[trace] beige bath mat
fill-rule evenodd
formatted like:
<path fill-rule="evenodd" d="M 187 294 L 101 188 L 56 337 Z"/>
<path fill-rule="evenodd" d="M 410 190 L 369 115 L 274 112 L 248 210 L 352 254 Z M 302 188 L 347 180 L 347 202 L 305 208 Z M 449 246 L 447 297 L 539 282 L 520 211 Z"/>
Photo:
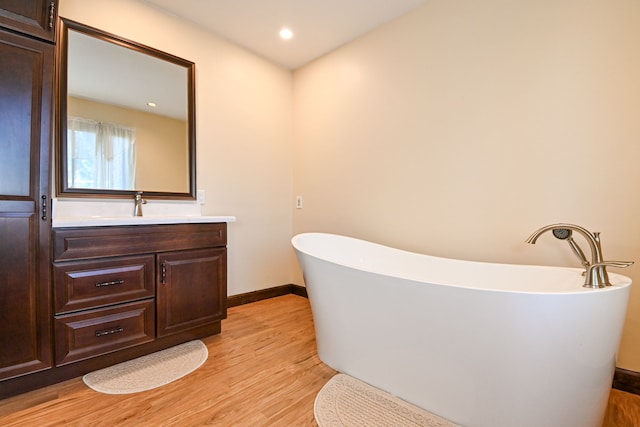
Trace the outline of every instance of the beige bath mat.
<path fill-rule="evenodd" d="M 316 421 L 320 427 L 360 427 L 364 426 L 379 427 L 416 427 L 420 426 L 437 427 L 460 427 L 427 411 L 417 407 L 345 374 L 337 374 L 322 388 L 315 400 L 314 411 Z"/>
<path fill-rule="evenodd" d="M 183 377 L 197 369 L 206 361 L 208 354 L 206 345 L 201 340 L 195 340 L 103 369 L 89 373 L 82 378 L 85 384 L 96 391 L 108 394 L 126 394 L 144 391 L 159 387 Z"/>

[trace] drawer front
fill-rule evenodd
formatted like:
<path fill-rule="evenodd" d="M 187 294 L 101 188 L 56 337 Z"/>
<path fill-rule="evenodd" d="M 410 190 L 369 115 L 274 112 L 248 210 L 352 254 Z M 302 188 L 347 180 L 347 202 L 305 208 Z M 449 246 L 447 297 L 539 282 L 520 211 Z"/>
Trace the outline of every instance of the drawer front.
<path fill-rule="evenodd" d="M 155 320 L 154 299 L 134 302 L 97 310 L 92 310 L 70 315 L 58 316 L 54 317 L 56 344 L 56 365 L 59 366 L 152 341 L 155 336 Z"/>
<path fill-rule="evenodd" d="M 185 224 L 120 226 L 65 228 L 54 229 L 52 234 L 53 238 L 53 253 L 55 261 L 133 255 L 144 253 L 160 252 L 225 246 L 227 239 L 227 228 L 226 223 L 193 223 Z"/>
<path fill-rule="evenodd" d="M 85 309 L 96 308 L 101 306 L 153 297 L 155 293 L 154 267 L 155 255 L 145 255 L 133 257 L 122 257 L 97 261 L 54 263 L 54 285 L 55 313 L 60 314 Z"/>

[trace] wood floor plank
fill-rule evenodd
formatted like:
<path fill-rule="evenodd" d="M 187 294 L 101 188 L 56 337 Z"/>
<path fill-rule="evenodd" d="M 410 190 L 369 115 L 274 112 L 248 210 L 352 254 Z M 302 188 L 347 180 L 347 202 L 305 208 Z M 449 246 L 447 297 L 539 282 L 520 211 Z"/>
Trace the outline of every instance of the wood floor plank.
<path fill-rule="evenodd" d="M 308 300 L 293 294 L 229 308 L 229 318 L 223 322 L 221 334 L 203 339 L 209 351 L 209 358 L 202 367 L 182 379 L 157 389 L 129 395 L 106 395 L 91 390 L 78 378 L 66 382 L 0 401 L 0 426 L 105 426 L 248 426 L 315 426 L 313 407 L 315 397 L 324 384 L 336 373 L 320 361 L 316 354 L 313 322 Z M 640 396 L 612 390 L 604 427 L 640 427 Z"/>
<path fill-rule="evenodd" d="M 209 357 L 203 366 L 191 374 L 173 383 L 157 389 L 130 395 L 109 395 L 98 393 L 86 387 L 80 379 L 0 401 L 0 426 L 36 425 L 41 426 L 138 426 L 143 425 L 166 426 L 178 425 L 183 426 L 209 425 L 222 426 L 314 426 L 313 403 L 319 390 L 336 372 L 321 363 L 316 354 L 313 324 L 307 299 L 293 295 L 287 295 L 229 309 L 228 319 L 223 322 L 223 333 L 203 339 L 209 351 Z"/>
<path fill-rule="evenodd" d="M 612 389 L 610 395 L 609 402 L 604 422 L 602 427 L 633 427 L 640 426 L 640 395 L 628 393 L 618 390 Z"/>

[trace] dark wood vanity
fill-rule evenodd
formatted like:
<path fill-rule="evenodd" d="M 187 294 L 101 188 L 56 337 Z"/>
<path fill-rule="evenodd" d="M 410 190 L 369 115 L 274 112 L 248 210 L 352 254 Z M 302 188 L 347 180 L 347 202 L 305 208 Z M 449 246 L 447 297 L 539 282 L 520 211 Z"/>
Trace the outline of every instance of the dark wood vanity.
<path fill-rule="evenodd" d="M 220 321 L 226 317 L 226 223 L 197 223 L 190 224 L 150 225 L 62 228 L 53 230 L 53 270 L 55 365 L 60 366 L 155 341 L 185 333 L 185 339 L 192 337 L 191 331 L 201 331 L 198 335 L 210 335 L 220 331 Z"/>
<path fill-rule="evenodd" d="M 176 224 L 54 228 L 52 232 L 52 252 L 50 300 L 53 307 L 45 328 L 52 330 L 50 345 L 43 346 L 52 361 L 47 368 L 28 374 L 7 378 L 0 382 L 0 399 L 67 379 L 191 340 L 212 335 L 221 332 L 221 321 L 226 317 L 227 287 L 226 264 L 227 223 L 186 223 Z M 24 338 L 20 334 L 12 336 L 12 329 L 4 327 L 0 335 L 3 341 L 18 343 Z M 11 313 L 16 307 L 2 307 Z"/>
<path fill-rule="evenodd" d="M 51 331 L 51 341 L 43 344 L 42 349 L 51 361 L 45 368 L 8 377 L 0 381 L 0 398 L 6 397 L 57 382 L 191 340 L 221 332 L 221 322 L 226 316 L 227 281 L 226 272 L 227 223 L 188 223 L 175 224 L 54 228 L 52 234 L 51 286 L 46 293 L 52 307 L 50 317 L 41 320 L 42 331 Z M 3 343 L 16 347 L 34 337 L 23 335 L 23 328 L 5 324 L 0 332 Z M 23 308 L 30 302 L 11 299 L 3 302 L 3 310 L 22 319 L 32 314 Z M 2 350 L 0 360 L 6 363 L 4 358 L 14 353 Z"/>
<path fill-rule="evenodd" d="M 65 96 L 55 92 L 62 77 L 55 72 L 58 0 L 9 0 L 0 2 L 0 399 L 79 376 L 92 371 L 182 343 L 221 332 L 221 319 L 226 318 L 227 288 L 227 224 L 223 222 L 201 222 L 52 228 L 50 186 L 52 153 L 54 128 L 56 97 Z M 195 168 L 191 167 L 188 197 L 195 198 Z"/>

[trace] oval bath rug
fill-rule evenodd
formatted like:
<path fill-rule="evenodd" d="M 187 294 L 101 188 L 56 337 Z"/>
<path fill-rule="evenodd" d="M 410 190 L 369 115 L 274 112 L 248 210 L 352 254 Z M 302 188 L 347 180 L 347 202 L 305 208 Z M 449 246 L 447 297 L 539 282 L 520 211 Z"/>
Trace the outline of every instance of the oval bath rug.
<path fill-rule="evenodd" d="M 112 366 L 86 374 L 83 378 L 84 383 L 95 391 L 107 394 L 127 394 L 141 392 L 159 387 L 181 378 L 196 370 L 207 360 L 208 352 L 206 345 L 201 340 L 195 340 Z"/>
<path fill-rule="evenodd" d="M 389 427 L 460 427 L 423 409 L 410 404 L 388 393 L 374 387 L 348 375 L 339 373 L 330 379 L 322 388 L 316 398 L 314 406 L 314 413 L 317 424 L 321 427 L 358 427 L 362 426 Z"/>

